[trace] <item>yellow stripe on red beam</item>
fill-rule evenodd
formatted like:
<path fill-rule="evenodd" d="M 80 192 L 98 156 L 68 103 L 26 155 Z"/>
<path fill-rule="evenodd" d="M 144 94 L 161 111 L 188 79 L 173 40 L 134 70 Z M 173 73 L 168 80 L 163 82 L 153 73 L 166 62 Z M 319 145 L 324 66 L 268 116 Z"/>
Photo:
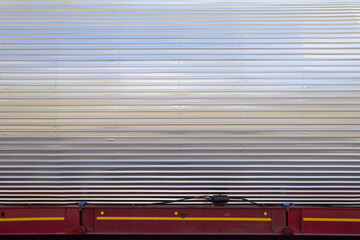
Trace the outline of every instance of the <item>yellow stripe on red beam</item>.
<path fill-rule="evenodd" d="M 8 222 L 15 221 L 61 221 L 66 219 L 63 217 L 26 217 L 24 218 L 0 218 L 0 222 L 5 222 L 10 221 Z"/>
<path fill-rule="evenodd" d="M 242 217 L 244 218 L 238 218 L 218 217 L 188 217 L 184 218 L 176 217 L 97 217 L 97 220 L 147 220 L 174 221 L 271 221 L 271 218 L 248 218 Z"/>
<path fill-rule="evenodd" d="M 313 221 L 328 222 L 360 222 L 360 218 L 303 218 L 303 221 L 311 221 L 315 222 Z"/>

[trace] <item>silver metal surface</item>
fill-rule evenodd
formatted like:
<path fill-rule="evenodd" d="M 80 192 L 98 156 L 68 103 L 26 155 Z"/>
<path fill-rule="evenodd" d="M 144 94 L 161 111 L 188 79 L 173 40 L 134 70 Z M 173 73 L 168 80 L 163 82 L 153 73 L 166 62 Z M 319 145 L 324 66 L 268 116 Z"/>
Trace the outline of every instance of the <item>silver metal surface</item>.
<path fill-rule="evenodd" d="M 74 203 L 82 200 L 91 203 L 149 203 L 185 197 L 223 193 L 232 196 L 242 196 L 260 203 L 274 203 L 293 202 L 297 204 L 360 204 L 360 1 L 329 1 L 222 1 L 218 0 L 172 1 L 50 1 L 0 0 L 0 204 L 41 203 Z M 181 204 L 205 204 L 200 200 L 188 200 Z M 237 204 L 249 204 L 242 202 L 231 202 Z"/>

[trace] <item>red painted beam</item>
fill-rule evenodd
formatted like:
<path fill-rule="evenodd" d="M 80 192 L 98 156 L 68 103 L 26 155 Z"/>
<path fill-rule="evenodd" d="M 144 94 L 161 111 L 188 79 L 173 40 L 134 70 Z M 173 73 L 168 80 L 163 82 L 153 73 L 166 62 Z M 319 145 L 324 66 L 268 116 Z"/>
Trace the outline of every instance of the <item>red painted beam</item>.
<path fill-rule="evenodd" d="M 225 235 L 223 234 L 244 235 L 281 235 L 285 226 L 285 208 L 269 208 L 253 207 L 249 208 L 243 207 L 195 207 L 173 206 L 162 206 L 160 207 L 98 207 L 92 208 L 88 207 L 83 209 L 83 223 L 86 229 L 86 234 L 152 234 L 157 235 L 165 234 L 167 235 L 198 234 Z"/>
<path fill-rule="evenodd" d="M 79 221 L 80 219 L 79 208 L 75 206 L 73 207 L 0 207 L 0 235 L 65 235 L 84 234 L 84 228 L 80 226 Z"/>
<path fill-rule="evenodd" d="M 80 212 L 81 208 L 77 206 L 61 206 L 57 207 L 0 207 L 0 235 L 62 235 L 87 234 L 128 234 L 179 235 L 187 234 L 192 235 L 200 234 L 219 235 L 311 235 L 334 236 L 360 236 L 360 208 L 331 208 L 309 207 L 290 207 L 287 215 L 285 207 L 270 207 L 266 208 L 256 207 L 213 206 L 161 206 L 133 207 L 87 206 L 82 209 L 82 216 Z"/>
<path fill-rule="evenodd" d="M 303 208 L 293 207 L 289 209 L 288 222 L 289 227 L 290 227 L 295 235 L 311 235 L 344 236 L 360 236 L 360 208 L 333 208 L 305 207 Z"/>

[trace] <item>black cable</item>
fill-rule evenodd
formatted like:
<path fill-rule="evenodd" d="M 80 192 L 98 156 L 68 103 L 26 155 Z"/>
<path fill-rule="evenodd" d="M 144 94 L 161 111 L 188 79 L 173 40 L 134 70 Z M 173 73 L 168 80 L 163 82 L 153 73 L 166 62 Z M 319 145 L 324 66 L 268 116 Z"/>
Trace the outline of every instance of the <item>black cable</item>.
<path fill-rule="evenodd" d="M 230 199 L 238 199 L 243 201 L 246 202 L 252 203 L 254 205 L 262 207 L 266 207 L 265 206 L 264 204 L 260 204 L 246 198 L 240 197 L 230 197 Z"/>
<path fill-rule="evenodd" d="M 324 207 L 341 208 L 360 208 L 360 204 L 345 204 L 341 205 L 331 204 L 296 204 L 297 207 Z"/>
<path fill-rule="evenodd" d="M 170 200 L 159 202 L 152 203 L 146 204 L 142 204 L 145 205 L 163 205 L 167 204 L 172 203 L 182 202 L 190 199 L 194 199 L 198 198 L 196 197 L 190 196 L 192 197 L 187 197 L 179 199 L 174 200 Z M 135 203 L 134 205 L 136 205 Z M 140 203 L 139 205 L 141 205 Z"/>

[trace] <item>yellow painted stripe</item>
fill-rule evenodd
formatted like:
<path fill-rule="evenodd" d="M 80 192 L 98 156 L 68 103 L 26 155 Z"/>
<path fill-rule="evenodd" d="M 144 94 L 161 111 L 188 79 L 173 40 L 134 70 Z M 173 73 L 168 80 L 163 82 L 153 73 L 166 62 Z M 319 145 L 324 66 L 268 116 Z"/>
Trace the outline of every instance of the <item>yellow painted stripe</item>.
<path fill-rule="evenodd" d="M 24 218 L 0 218 L 0 222 L 13 221 L 54 221 L 65 220 L 65 218 L 63 217 L 28 217 Z"/>
<path fill-rule="evenodd" d="M 360 222 L 360 219 L 358 218 L 303 218 L 303 221 L 312 221 L 329 222 Z"/>
<path fill-rule="evenodd" d="M 219 217 L 188 217 L 184 218 L 178 217 L 97 217 L 97 220 L 158 220 L 179 221 L 271 221 L 271 218 L 239 218 Z"/>

